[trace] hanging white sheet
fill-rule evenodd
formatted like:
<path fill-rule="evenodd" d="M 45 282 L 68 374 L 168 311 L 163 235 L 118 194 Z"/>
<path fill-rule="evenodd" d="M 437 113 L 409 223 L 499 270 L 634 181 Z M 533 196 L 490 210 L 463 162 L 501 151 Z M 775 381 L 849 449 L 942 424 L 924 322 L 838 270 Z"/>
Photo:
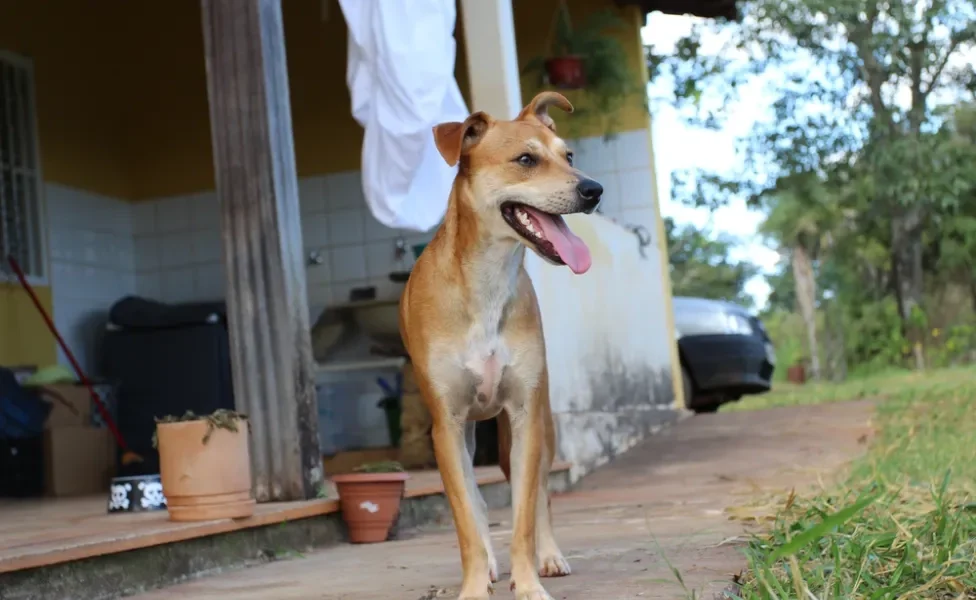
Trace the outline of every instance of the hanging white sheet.
<path fill-rule="evenodd" d="M 456 0 L 339 0 L 349 31 L 347 81 L 352 101 L 352 114 L 365 130 L 362 154 L 362 179 L 365 198 L 374 217 L 388 227 L 427 231 L 443 218 L 456 169 L 447 166 L 438 153 L 432 137 L 432 127 L 444 121 L 464 121 L 468 112 L 454 76 L 456 44 L 453 34 L 456 20 Z"/>

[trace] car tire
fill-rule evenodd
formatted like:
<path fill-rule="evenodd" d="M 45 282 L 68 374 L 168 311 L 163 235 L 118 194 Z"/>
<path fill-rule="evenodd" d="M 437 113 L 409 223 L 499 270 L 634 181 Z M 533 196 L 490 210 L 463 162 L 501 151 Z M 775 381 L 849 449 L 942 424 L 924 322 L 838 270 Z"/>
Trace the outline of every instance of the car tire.
<path fill-rule="evenodd" d="M 712 414 L 718 412 L 718 411 L 722 403 L 710 403 L 696 406 L 692 409 L 695 414 Z"/>

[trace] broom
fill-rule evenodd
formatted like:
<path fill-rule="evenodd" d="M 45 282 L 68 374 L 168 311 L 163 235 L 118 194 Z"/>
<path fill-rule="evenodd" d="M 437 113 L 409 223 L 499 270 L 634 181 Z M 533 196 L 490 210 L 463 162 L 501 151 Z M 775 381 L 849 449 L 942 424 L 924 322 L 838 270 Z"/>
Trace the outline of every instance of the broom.
<path fill-rule="evenodd" d="M 118 446 L 123 452 L 121 459 L 123 466 L 143 461 L 142 457 L 129 449 L 103 401 L 95 390 L 93 385 L 82 369 L 80 365 L 62 337 L 47 312 L 41 304 L 18 262 L 12 255 L 8 255 L 7 260 L 11 268 L 16 275 L 21 285 L 28 295 L 71 364 L 79 379 L 88 390 L 102 418 L 108 427 Z"/>

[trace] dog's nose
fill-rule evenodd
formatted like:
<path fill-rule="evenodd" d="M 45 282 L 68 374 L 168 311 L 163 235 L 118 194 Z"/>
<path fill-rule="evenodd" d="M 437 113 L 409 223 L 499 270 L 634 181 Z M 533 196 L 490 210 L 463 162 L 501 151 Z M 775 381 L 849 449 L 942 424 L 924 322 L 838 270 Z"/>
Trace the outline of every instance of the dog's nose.
<path fill-rule="evenodd" d="M 599 199 L 603 192 L 603 186 L 594 180 L 585 178 L 580 180 L 577 186 L 577 191 L 581 198 L 588 200 Z"/>
<path fill-rule="evenodd" d="M 596 209 L 600 202 L 603 191 L 602 185 L 596 181 L 588 178 L 584 178 L 579 181 L 576 189 L 579 196 L 583 201 L 583 212 L 587 214 L 593 213 Z"/>

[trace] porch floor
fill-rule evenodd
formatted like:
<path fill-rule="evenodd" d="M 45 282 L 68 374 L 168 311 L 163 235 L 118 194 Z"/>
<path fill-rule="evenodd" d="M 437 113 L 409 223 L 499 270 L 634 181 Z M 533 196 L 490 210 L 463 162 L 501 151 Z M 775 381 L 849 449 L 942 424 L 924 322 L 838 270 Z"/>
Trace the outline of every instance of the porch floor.
<path fill-rule="evenodd" d="M 254 515 L 246 519 L 228 519 L 188 523 L 169 522 L 166 511 L 109 515 L 106 511 L 107 496 L 18 500 L 0 500 L 0 573 L 29 569 L 147 547 L 333 513 L 340 509 L 335 489 L 330 483 L 326 499 L 294 502 L 259 504 Z M 443 487 L 437 470 L 412 472 L 407 482 L 406 497 L 413 497 L 443 494 Z M 497 465 L 475 468 L 479 486 L 503 482 L 505 478 Z M 569 470 L 569 463 L 556 463 L 552 471 Z"/>

